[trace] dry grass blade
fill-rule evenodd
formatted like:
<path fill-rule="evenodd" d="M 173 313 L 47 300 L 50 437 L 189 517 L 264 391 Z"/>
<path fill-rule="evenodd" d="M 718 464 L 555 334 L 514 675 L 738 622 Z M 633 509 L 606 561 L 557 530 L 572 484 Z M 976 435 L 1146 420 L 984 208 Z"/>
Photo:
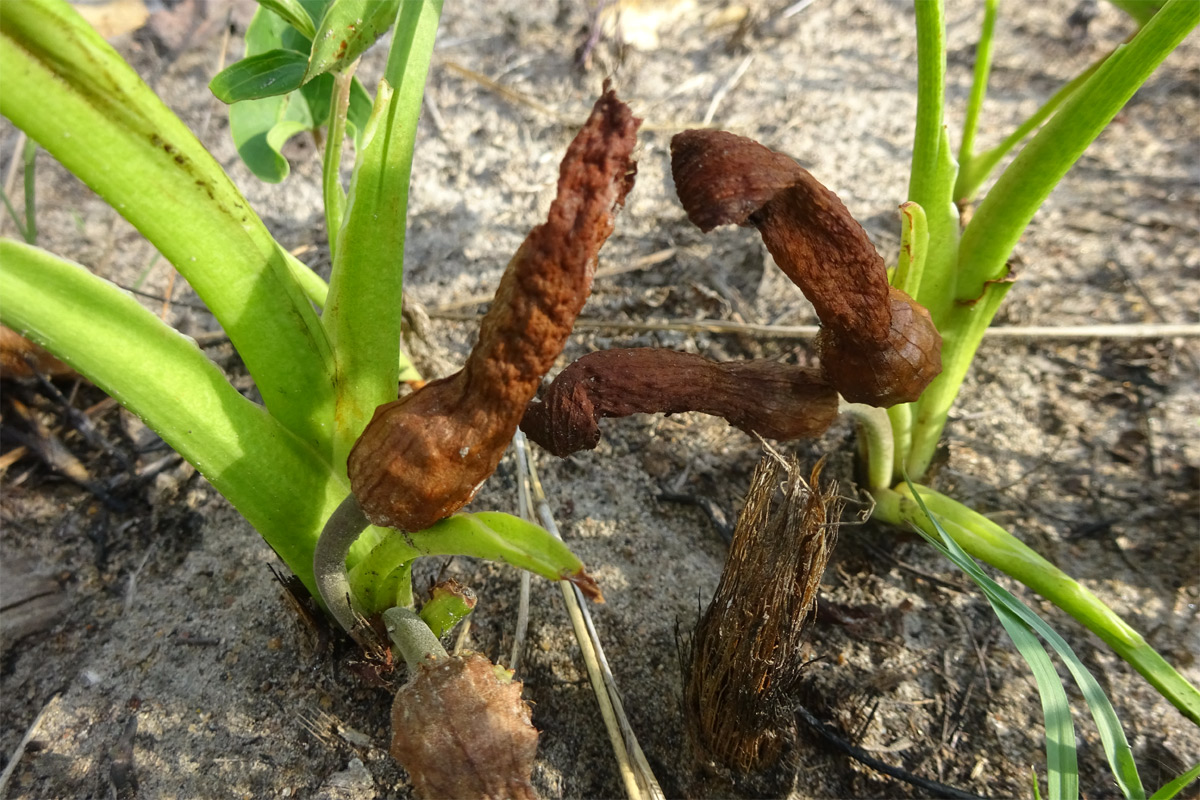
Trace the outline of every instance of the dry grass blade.
<path fill-rule="evenodd" d="M 625 713 L 618 689 L 583 597 L 578 588 L 566 581 L 560 581 L 560 588 L 610 740 L 627 795 L 632 800 L 660 800 L 665 797 L 648 763 Z M 542 526 L 555 536 L 561 538 L 532 460 L 522 458 L 522 481 L 527 467 L 533 503 Z M 527 452 L 524 434 L 518 430 L 514 439 L 521 455 Z"/>
<path fill-rule="evenodd" d="M 823 573 L 834 545 L 841 508 L 836 484 L 817 485 L 823 462 L 818 463 L 806 485 L 795 458 L 784 459 L 771 452 L 756 467 L 716 593 L 692 640 L 684 693 L 685 720 L 697 754 L 703 761 L 744 774 L 769 767 L 779 759 L 791 722 L 790 701 L 802 669 L 801 646 L 809 624 Z M 781 488 L 782 502 L 774 499 Z"/>

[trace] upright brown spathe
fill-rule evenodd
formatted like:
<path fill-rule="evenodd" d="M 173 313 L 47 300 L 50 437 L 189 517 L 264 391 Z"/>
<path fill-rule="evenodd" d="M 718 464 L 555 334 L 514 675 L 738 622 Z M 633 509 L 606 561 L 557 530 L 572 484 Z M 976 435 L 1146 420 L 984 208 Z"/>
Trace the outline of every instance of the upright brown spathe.
<path fill-rule="evenodd" d="M 613 229 L 615 211 L 634 184 L 635 166 L 632 155 L 640 122 L 608 87 L 582 129 L 572 142 L 561 164 L 557 196 L 551 206 L 547 222 L 532 231 L 509 264 L 490 310 L 482 322 L 479 340 L 461 372 L 429 384 L 405 398 L 380 407 L 351 452 L 348 465 L 352 488 L 368 519 L 375 524 L 406 530 L 422 530 L 464 506 L 496 467 L 542 377 L 557 358 L 591 289 L 598 251 Z"/>
<path fill-rule="evenodd" d="M 654 348 L 604 350 L 583 356 L 563 370 L 546 390 L 540 402 L 531 402 L 520 427 L 531 439 L 556 456 L 564 457 L 579 450 L 594 448 L 600 440 L 599 419 L 641 413 L 675 413 L 694 411 L 720 416 L 743 431 L 782 440 L 816 436 L 828 428 L 837 415 L 837 394 L 817 369 L 764 360 L 718 363 L 694 354 Z"/>
<path fill-rule="evenodd" d="M 885 265 L 863 230 L 838 198 L 793 160 L 750 139 L 722 131 L 692 130 L 675 135 L 671 143 L 672 169 L 678 195 L 691 221 L 706 232 L 723 224 L 755 225 L 780 268 L 799 286 L 815 308 L 823 326 L 817 340 L 817 351 L 828 379 L 848 401 L 885 407 L 915 400 L 941 369 L 941 340 L 927 311 L 904 293 L 888 285 Z"/>

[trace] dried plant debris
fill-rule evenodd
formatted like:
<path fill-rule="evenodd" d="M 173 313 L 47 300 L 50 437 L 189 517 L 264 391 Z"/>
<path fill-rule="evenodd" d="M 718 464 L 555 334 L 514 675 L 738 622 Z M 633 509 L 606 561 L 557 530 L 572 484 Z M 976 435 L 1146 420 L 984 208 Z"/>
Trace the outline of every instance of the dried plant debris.
<path fill-rule="evenodd" d="M 0 325 L 0 378 L 21 380 L 33 378 L 38 374 L 50 377 L 63 377 L 76 375 L 74 371 L 43 348 L 9 328 Z"/>
<path fill-rule="evenodd" d="M 546 223 L 534 228 L 509 264 L 490 310 L 482 322 L 479 339 L 462 370 L 379 409 L 350 454 L 348 466 L 353 491 L 371 523 L 406 530 L 421 530 L 453 513 L 470 501 L 484 480 L 492 474 L 546 372 L 556 360 L 591 289 L 599 249 L 613 230 L 615 212 L 633 185 L 636 170 L 632 155 L 640 122 L 607 86 L 586 123 L 569 147 L 561 165 L 557 193 Z"/>
<path fill-rule="evenodd" d="M 684 716 L 694 750 L 702 762 L 743 775 L 772 766 L 780 756 L 792 722 L 790 706 L 802 669 L 801 646 L 813 614 L 820 582 L 835 542 L 842 504 L 837 498 L 837 483 L 818 484 L 823 461 L 817 464 L 806 484 L 794 457 L 785 461 L 772 453 L 761 461 L 755 471 L 714 598 L 701 619 L 692 640 L 684 687 Z"/>
<path fill-rule="evenodd" d="M 743 431 L 781 440 L 812 437 L 826 430 L 837 416 L 837 393 L 816 368 L 793 366 L 766 360 L 719 363 L 695 354 L 652 348 L 602 350 L 585 356 L 565 368 L 548 387 L 540 401 L 531 402 L 520 427 L 528 437 L 560 458 L 583 449 L 593 449 L 600 440 L 599 419 L 641 413 L 672 413 L 696 411 L 721 417 Z"/>
<path fill-rule="evenodd" d="M 692 222 L 705 232 L 724 224 L 754 225 L 777 263 L 813 304 L 823 326 L 817 341 L 818 354 L 831 382 L 848 401 L 883 406 L 915 401 L 941 369 L 941 340 L 926 309 L 902 292 L 888 285 L 885 263 L 841 201 L 795 161 L 752 140 L 723 131 L 689 130 L 676 135 L 671 142 L 672 170 L 678 196 Z"/>
<path fill-rule="evenodd" d="M 408 772 L 417 795 L 426 800 L 445 798 L 452 800 L 494 800 L 536 798 L 530 782 L 538 735 L 531 723 L 531 708 L 521 697 L 522 683 L 512 680 L 512 673 L 481 655 L 473 654 L 436 660 L 418 666 L 416 675 L 397 693 L 392 710 L 393 736 L 390 753 Z"/>

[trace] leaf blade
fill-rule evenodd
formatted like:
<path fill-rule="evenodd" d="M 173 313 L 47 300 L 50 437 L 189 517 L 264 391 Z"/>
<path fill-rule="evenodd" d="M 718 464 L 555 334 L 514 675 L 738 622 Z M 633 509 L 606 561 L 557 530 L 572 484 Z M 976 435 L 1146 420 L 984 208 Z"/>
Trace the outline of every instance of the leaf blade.
<path fill-rule="evenodd" d="M 307 56 L 299 52 L 282 49 L 276 49 L 244 58 L 218 73 L 209 83 L 210 90 L 218 99 L 227 104 L 288 94 L 302 86 L 307 68 Z"/>

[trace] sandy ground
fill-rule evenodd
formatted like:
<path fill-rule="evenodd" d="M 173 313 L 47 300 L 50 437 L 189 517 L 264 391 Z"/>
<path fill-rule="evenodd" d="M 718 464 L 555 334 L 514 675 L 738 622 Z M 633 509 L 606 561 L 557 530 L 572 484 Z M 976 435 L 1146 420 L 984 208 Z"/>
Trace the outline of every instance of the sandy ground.
<path fill-rule="evenodd" d="M 586 73 L 572 63 L 589 19 L 582 3 L 494 3 L 487 12 L 447 3 L 414 165 L 406 262 L 408 303 L 429 316 L 409 343 L 427 377 L 455 370 L 474 337 L 472 296 L 491 293 L 510 254 L 549 204 L 560 154 L 608 75 L 645 124 L 637 184 L 599 266 L 616 269 L 668 248 L 668 260 L 599 279 L 584 316 L 591 320 L 717 319 L 769 324 L 812 323 L 811 309 L 769 262 L 753 231 L 725 229 L 704 237 L 688 224 L 671 188 L 667 149 L 672 132 L 708 118 L 794 156 L 839 195 L 893 262 L 913 129 L 915 66 L 912 9 L 905 1 L 818 2 L 785 19 L 783 2 L 748 2 L 752 25 L 721 23 L 724 2 L 668 3 L 657 47 L 642 52 L 601 42 Z M 37 717 L 39 722 L 7 789 L 9 798 L 408 797 L 404 774 L 387 756 L 389 692 L 366 683 L 344 656 L 320 652 L 267 569 L 279 562 L 249 526 L 188 467 L 171 468 L 115 513 L 29 459 L 3 475 L 3 559 L 27 558 L 62 585 L 70 604 L 57 625 L 6 647 L 0 674 L 0 751 L 6 759 Z M 985 342 L 947 430 L 949 457 L 935 484 L 991 516 L 1076 576 L 1119 612 L 1193 682 L 1200 682 L 1197 349 L 1184 341 Z M 734 786 L 696 767 L 681 719 L 677 630 L 687 631 L 716 586 L 726 546 L 700 508 L 659 499 L 664 490 L 707 498 L 733 520 L 760 446 L 717 419 L 685 415 L 605 422 L 601 447 L 562 461 L 542 455 L 538 464 L 563 534 L 599 580 L 609 602 L 592 610 L 641 743 L 667 796 L 920 797 L 923 793 L 872 772 L 802 733 L 777 770 Z M 913 535 L 870 524 L 845 526 L 824 583 L 826 604 L 861 611 L 859 624 L 819 624 L 812 632 L 812 664 L 802 702 L 883 760 L 986 797 L 1029 796 L 1030 767 L 1044 771 L 1039 701 L 1030 675 L 981 597 Z M 1039 213 L 1017 250 L 1019 276 L 997 324 L 1197 322 L 1200 295 L 1200 45 L 1193 35 L 1102 135 Z M 621 797 L 622 789 L 556 586 L 535 578 L 528 644 L 519 673 L 542 737 L 534 781 L 541 797 Z M 220 53 L 219 24 L 165 54 L 136 34 L 119 45 L 228 169 L 279 239 L 320 270 L 327 267 L 316 150 L 300 140 L 288 148 L 294 172 L 281 187 L 258 184 L 237 161 L 222 111 L 204 89 Z M 1068 25 L 1074 0 L 1003 7 L 979 146 L 995 144 L 1068 78 L 1125 38 L 1131 24 L 1105 3 L 1085 33 Z M 1019 592 L 1067 637 L 1112 697 L 1150 790 L 1200 760 L 1200 733 L 1094 637 L 1028 592 Z M 42 156 L 38 178 L 44 246 L 128 285 L 152 261 L 153 250 L 103 203 Z M 737 335 L 579 327 L 561 362 L 608 346 L 670 346 L 721 358 L 807 358 L 807 342 Z M 444 569 L 480 594 L 468 645 L 505 662 L 516 620 L 518 574 L 502 565 L 428 559 L 418 567 L 419 585 Z M 957 140 L 980 14 L 976 3 L 952 3 L 949 13 L 950 129 Z M 853 428 L 841 422 L 819 440 L 790 447 L 807 466 L 824 454 L 852 497 Z M 1087 798 L 1116 797 L 1097 736 L 1080 708 L 1081 785 Z M 507 459 L 472 508 L 515 510 L 514 468 Z M 191 334 L 216 326 L 179 282 L 171 319 Z M 459 64 L 542 104 L 539 109 L 465 78 Z M 147 274 L 143 291 L 165 294 L 172 270 L 160 261 Z M 106 455 L 69 442 L 94 471 L 116 469 Z M 238 381 L 240 363 L 218 347 L 212 352 Z M 382 49 L 363 65 L 363 76 L 379 75 Z M 16 134 L 5 122 L 2 154 L 7 162 Z M 139 433 L 114 412 L 107 424 Z"/>

